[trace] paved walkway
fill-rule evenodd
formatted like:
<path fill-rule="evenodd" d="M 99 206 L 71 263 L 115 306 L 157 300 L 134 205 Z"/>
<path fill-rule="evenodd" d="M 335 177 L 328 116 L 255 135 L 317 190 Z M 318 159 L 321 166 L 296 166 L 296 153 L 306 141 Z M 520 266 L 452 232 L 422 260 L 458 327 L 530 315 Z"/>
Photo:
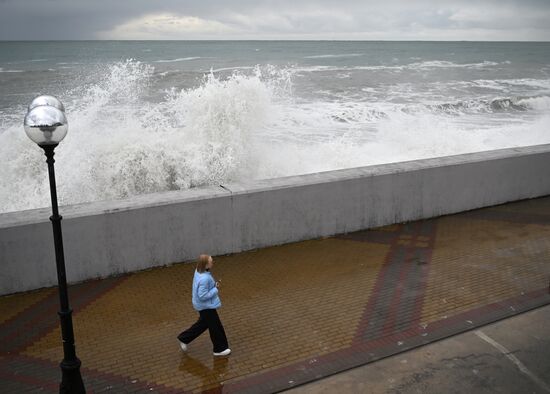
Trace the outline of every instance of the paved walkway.
<path fill-rule="evenodd" d="M 480 394 L 509 393 L 550 394 L 550 337 L 548 333 L 550 325 L 550 304 L 512 317 L 432 343 L 307 384 L 288 390 L 285 394 L 324 394 L 347 393 L 406 394 L 454 394 L 471 393 Z"/>
<path fill-rule="evenodd" d="M 550 302 L 550 198 L 541 198 L 449 216 L 231 255 L 217 257 L 214 275 L 222 281 L 221 297 L 224 305 L 220 312 L 234 353 L 228 359 L 213 359 L 207 334 L 192 343 L 188 354 L 180 353 L 175 336 L 197 319 L 189 301 L 193 264 L 184 264 L 71 286 L 70 293 L 74 316 L 77 351 L 83 363 L 82 372 L 89 392 L 271 392 L 291 387 L 461 332 Z M 62 353 L 57 317 L 57 294 L 54 288 L 0 298 L 0 387 L 8 392 L 56 392 L 60 373 L 58 366 Z"/>

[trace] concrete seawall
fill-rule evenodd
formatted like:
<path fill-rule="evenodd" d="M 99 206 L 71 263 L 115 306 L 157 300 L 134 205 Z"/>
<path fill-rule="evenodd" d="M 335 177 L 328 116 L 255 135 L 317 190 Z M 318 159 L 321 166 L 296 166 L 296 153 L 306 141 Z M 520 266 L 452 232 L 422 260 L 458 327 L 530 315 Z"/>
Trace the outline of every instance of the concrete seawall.
<path fill-rule="evenodd" d="M 223 254 L 380 226 L 400 222 L 432 217 L 528 198 L 550 195 L 550 144 L 357 168 L 267 180 L 235 183 L 220 186 L 145 195 L 119 201 L 107 201 L 61 207 L 65 252 L 68 280 L 74 282 L 194 259 L 200 253 Z M 8 294 L 57 284 L 49 208 L 0 214 L 0 294 Z"/>

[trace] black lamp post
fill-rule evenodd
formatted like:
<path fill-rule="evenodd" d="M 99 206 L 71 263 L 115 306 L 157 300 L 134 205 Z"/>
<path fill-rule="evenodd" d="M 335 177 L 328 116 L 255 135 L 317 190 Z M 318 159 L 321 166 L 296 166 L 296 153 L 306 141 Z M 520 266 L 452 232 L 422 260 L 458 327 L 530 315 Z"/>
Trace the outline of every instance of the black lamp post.
<path fill-rule="evenodd" d="M 72 311 L 69 306 L 62 237 L 61 222 L 62 216 L 59 216 L 57 198 L 54 165 L 54 149 L 67 134 L 68 124 L 65 116 L 63 104 L 53 96 L 39 96 L 31 102 L 24 120 L 24 128 L 28 137 L 43 149 L 47 158 L 52 209 L 52 215 L 50 219 L 52 223 L 56 261 L 60 304 L 59 313 L 63 344 L 64 357 L 60 365 L 62 372 L 62 380 L 60 384 L 60 393 L 86 393 L 80 372 L 81 363 L 76 354 L 72 321 Z"/>

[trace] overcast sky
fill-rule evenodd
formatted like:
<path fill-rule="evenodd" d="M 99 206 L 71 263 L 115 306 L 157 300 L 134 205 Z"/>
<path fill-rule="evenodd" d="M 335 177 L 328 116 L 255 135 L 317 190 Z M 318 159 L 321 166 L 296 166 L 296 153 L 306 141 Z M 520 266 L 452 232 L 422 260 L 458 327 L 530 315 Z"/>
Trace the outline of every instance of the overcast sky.
<path fill-rule="evenodd" d="M 531 40 L 550 41 L 550 0 L 433 0 L 211 0 L 86 0 L 0 0 L 0 40 L 71 39 L 323 39 L 368 40 Z"/>

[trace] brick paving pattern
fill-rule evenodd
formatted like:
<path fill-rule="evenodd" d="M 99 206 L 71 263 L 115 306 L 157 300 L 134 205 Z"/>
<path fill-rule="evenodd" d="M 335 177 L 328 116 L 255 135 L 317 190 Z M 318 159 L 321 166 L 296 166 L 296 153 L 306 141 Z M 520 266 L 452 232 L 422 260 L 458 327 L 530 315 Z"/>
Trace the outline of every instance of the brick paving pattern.
<path fill-rule="evenodd" d="M 82 374 L 89 392 L 139 393 L 152 392 L 243 392 L 258 393 L 278 391 L 350 368 L 546 304 L 550 303 L 550 198 L 540 198 L 443 217 L 274 247 L 215 258 L 214 276 L 222 281 L 221 295 L 223 306 L 220 312 L 233 352 L 229 358 L 213 358 L 209 336 L 205 334 L 190 345 L 187 355 L 180 352 L 175 335 L 197 320 L 190 301 L 194 264 L 182 264 L 71 286 L 70 295 L 73 309 L 77 352 L 82 362 Z M 62 354 L 59 325 L 56 312 L 58 308 L 57 290 L 50 288 L 22 294 L 0 297 L 0 391 L 8 393 L 57 392 Z"/>

